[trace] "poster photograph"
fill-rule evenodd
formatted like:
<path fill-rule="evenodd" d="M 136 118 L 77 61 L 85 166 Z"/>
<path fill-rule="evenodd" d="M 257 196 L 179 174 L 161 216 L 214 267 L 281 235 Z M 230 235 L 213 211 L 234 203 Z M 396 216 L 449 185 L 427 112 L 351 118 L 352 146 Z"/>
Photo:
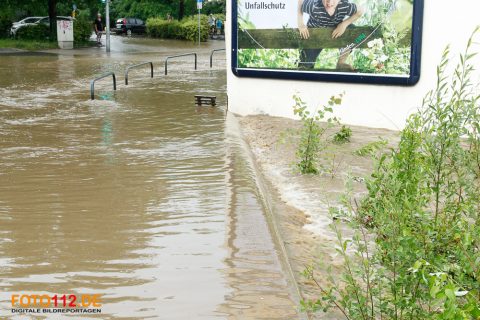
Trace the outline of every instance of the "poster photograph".
<path fill-rule="evenodd" d="M 413 85 L 418 81 L 420 74 L 421 35 L 423 8 L 423 0 L 236 0 L 233 6 L 232 69 L 237 76 L 249 76 L 277 78 L 408 85 Z"/>

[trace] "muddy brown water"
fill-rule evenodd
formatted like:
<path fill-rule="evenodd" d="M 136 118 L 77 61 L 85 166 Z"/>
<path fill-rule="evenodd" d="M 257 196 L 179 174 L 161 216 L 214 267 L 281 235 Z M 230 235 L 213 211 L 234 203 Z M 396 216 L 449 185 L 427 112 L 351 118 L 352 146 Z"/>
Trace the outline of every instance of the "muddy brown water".
<path fill-rule="evenodd" d="M 112 37 L 112 53 L 107 55 L 101 47 L 37 55 L 4 55 L 0 57 L 0 315 L 15 318 L 59 318 L 47 315 L 16 315 L 11 313 L 10 300 L 11 294 L 101 294 L 103 314 L 78 318 L 122 319 L 297 319 L 296 306 L 269 228 L 253 177 L 253 170 L 238 139 L 227 134 L 225 60 L 217 56 L 212 71 L 208 66 L 210 51 L 225 45 L 217 40 L 201 47 L 182 42 Z M 112 92 L 110 79 L 96 84 L 96 100 L 89 100 L 89 80 L 106 71 L 117 72 L 118 92 Z M 163 62 L 166 56 L 192 51 L 199 52 L 199 71 L 193 72 L 193 58 L 187 57 L 171 62 L 168 77 L 163 76 Z M 151 80 L 145 67 L 130 72 L 128 88 L 122 82 L 126 65 L 153 60 L 156 76 Z M 193 104 L 194 94 L 217 95 L 218 106 L 197 108 Z"/>

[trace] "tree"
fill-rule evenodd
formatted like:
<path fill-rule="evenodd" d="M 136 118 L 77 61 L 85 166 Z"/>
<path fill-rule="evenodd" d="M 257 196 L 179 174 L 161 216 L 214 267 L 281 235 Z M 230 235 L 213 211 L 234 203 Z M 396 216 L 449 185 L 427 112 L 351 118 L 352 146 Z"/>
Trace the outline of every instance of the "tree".
<path fill-rule="evenodd" d="M 183 17 L 185 13 L 185 5 L 184 0 L 179 0 L 179 9 L 178 20 L 181 20 Z"/>
<path fill-rule="evenodd" d="M 48 10 L 50 25 L 50 38 L 51 40 L 56 38 L 57 27 L 56 20 L 57 13 L 56 6 L 56 0 L 48 0 Z"/>

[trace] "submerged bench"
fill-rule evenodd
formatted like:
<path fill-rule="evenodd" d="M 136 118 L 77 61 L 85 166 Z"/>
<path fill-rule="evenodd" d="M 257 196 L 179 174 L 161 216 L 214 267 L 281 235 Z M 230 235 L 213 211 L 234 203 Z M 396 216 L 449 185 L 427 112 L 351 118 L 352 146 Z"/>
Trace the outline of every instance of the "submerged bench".
<path fill-rule="evenodd" d="M 199 106 L 204 105 L 208 105 L 215 106 L 216 104 L 216 96 L 209 96 L 195 95 L 195 104 Z"/>

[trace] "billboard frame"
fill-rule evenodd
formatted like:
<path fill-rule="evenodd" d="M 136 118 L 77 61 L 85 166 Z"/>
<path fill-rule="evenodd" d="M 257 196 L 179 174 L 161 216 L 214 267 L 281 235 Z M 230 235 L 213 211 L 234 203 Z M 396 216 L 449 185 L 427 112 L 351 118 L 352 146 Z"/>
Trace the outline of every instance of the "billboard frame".
<path fill-rule="evenodd" d="M 231 69 L 234 74 L 239 77 L 247 77 L 277 79 L 292 80 L 299 80 L 348 83 L 376 84 L 387 85 L 413 86 L 420 80 L 421 68 L 421 59 L 423 20 L 424 0 L 414 0 L 413 4 L 411 48 L 410 57 L 410 74 L 405 76 L 400 76 L 389 74 L 384 75 L 348 72 L 322 71 L 312 71 L 277 69 L 238 68 L 238 11 L 237 0 L 232 0 L 231 27 L 232 25 L 231 40 Z"/>

